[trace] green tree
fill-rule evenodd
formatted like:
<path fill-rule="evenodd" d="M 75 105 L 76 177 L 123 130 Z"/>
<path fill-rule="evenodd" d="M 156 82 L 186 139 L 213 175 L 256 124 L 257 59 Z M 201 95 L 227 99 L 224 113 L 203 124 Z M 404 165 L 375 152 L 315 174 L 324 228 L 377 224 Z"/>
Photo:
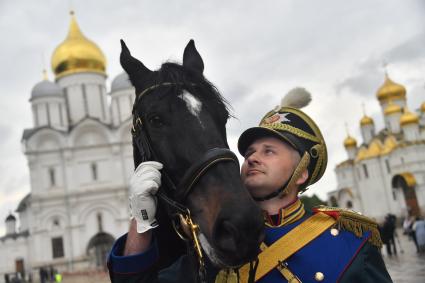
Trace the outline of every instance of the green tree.
<path fill-rule="evenodd" d="M 301 196 L 300 199 L 303 203 L 305 207 L 306 211 L 311 211 L 313 207 L 321 205 L 327 205 L 327 203 L 323 201 L 315 194 L 311 195 L 310 197 L 306 195 Z"/>

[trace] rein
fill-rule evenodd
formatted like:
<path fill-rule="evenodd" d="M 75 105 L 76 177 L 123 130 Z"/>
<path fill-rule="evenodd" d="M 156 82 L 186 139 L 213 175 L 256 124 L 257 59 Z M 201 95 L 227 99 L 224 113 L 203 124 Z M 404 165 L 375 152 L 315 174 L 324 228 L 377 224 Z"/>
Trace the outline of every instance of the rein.
<path fill-rule="evenodd" d="M 239 167 L 239 162 L 235 154 L 227 148 L 214 148 L 209 150 L 197 161 L 190 166 L 186 171 L 177 187 L 169 175 L 168 169 L 164 167 L 162 174 L 165 185 L 158 191 L 157 196 L 163 200 L 167 205 L 167 212 L 172 221 L 175 230 L 179 237 L 188 242 L 192 240 L 194 249 L 198 258 L 199 268 L 199 275 L 201 282 L 205 282 L 206 275 L 204 259 L 198 237 L 200 230 L 199 226 L 192 219 L 190 211 L 183 203 L 201 177 L 211 168 L 219 162 L 235 162 Z M 184 86 L 183 84 L 167 82 L 151 86 L 142 91 L 136 98 L 133 108 L 133 125 L 131 132 L 134 139 L 141 142 L 132 146 L 137 146 L 141 157 L 141 162 L 150 160 L 161 161 L 155 151 L 147 129 L 144 125 L 142 117 L 136 116 L 135 106 L 145 94 L 157 88 L 164 86 Z M 189 232 L 189 238 L 184 235 Z"/>

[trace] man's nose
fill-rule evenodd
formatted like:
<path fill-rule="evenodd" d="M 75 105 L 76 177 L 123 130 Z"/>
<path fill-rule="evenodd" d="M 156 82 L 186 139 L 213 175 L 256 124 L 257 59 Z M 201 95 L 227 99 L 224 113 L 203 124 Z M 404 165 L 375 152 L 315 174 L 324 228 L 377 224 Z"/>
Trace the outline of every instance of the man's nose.
<path fill-rule="evenodd" d="M 260 162 L 258 154 L 255 152 L 251 154 L 247 157 L 247 160 L 249 165 L 258 164 Z"/>

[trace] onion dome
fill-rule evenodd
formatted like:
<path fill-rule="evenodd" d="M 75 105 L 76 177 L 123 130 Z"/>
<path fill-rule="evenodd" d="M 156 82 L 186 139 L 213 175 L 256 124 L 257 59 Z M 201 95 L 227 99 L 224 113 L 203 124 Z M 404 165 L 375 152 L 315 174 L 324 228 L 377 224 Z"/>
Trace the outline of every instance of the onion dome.
<path fill-rule="evenodd" d="M 122 72 L 122 73 L 115 77 L 111 85 L 111 92 L 113 92 L 125 89 L 129 89 L 133 88 L 133 87 L 126 72 Z"/>
<path fill-rule="evenodd" d="M 106 63 L 106 58 L 98 46 L 83 35 L 78 25 L 73 12 L 71 10 L 71 18 L 69 30 L 67 37 L 55 50 L 52 56 L 51 63 L 52 69 L 56 76 L 58 78 L 69 74 L 83 72 L 96 72 L 105 75 Z"/>
<path fill-rule="evenodd" d="M 12 214 L 11 213 L 6 217 L 5 222 L 16 221 L 16 217 Z"/>
<path fill-rule="evenodd" d="M 372 118 L 366 115 L 365 115 L 361 118 L 360 123 L 361 126 L 372 125 L 374 124 L 374 122 Z"/>
<path fill-rule="evenodd" d="M 406 108 L 405 107 L 404 113 L 400 118 L 400 125 L 403 126 L 410 124 L 417 124 L 419 121 L 419 117 L 415 114 L 411 112 Z"/>
<path fill-rule="evenodd" d="M 398 105 L 394 103 L 390 100 L 389 104 L 387 106 L 384 111 L 384 114 L 385 116 L 397 113 L 402 113 L 402 108 Z"/>
<path fill-rule="evenodd" d="M 344 147 L 346 148 L 350 148 L 357 147 L 357 143 L 356 139 L 349 135 L 345 138 L 344 143 Z"/>
<path fill-rule="evenodd" d="M 377 97 L 380 102 L 387 101 L 391 99 L 405 99 L 406 95 L 406 91 L 405 87 L 401 85 L 396 83 L 389 78 L 387 74 L 386 74 L 384 83 L 378 90 L 376 94 Z"/>
<path fill-rule="evenodd" d="M 36 98 L 50 96 L 62 96 L 63 94 L 62 89 L 55 83 L 48 80 L 47 75 L 45 70 L 43 71 L 44 75 L 44 79 L 40 82 L 36 84 L 33 88 L 31 92 L 31 96 L 30 100 L 32 100 Z"/>

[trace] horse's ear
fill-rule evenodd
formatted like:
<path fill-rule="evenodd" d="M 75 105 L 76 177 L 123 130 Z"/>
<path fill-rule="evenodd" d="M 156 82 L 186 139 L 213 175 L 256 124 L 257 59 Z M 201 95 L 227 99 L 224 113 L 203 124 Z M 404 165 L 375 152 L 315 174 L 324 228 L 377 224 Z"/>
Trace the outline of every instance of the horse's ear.
<path fill-rule="evenodd" d="M 144 64 L 137 59 L 132 56 L 128 48 L 123 40 L 121 38 L 121 48 L 120 61 L 121 65 L 126 72 L 129 76 L 131 82 L 136 88 L 140 87 L 141 80 L 153 72 L 146 67 L 145 68 Z"/>
<path fill-rule="evenodd" d="M 204 68 L 204 64 L 202 59 L 200 55 L 196 49 L 193 38 L 191 39 L 185 48 L 183 56 L 183 66 L 187 68 L 191 69 L 201 74 L 203 73 Z"/>

